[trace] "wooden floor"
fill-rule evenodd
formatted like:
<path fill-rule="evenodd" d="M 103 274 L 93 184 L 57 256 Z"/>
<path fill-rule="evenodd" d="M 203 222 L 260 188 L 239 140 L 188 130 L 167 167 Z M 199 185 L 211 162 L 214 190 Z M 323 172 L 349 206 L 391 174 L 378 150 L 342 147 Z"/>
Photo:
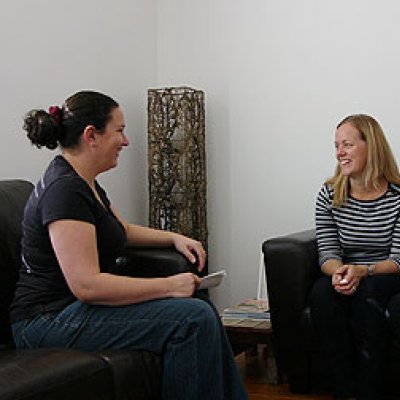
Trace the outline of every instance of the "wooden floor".
<path fill-rule="evenodd" d="M 241 354 L 235 357 L 241 371 L 250 400 L 291 400 L 295 399 L 304 400 L 331 400 L 332 398 L 329 394 L 325 393 L 318 394 L 314 393 L 309 395 L 299 395 L 291 393 L 287 384 L 278 384 L 270 383 L 271 379 L 274 382 L 273 370 L 267 369 L 263 360 L 263 353 L 261 348 L 257 355 Z"/>

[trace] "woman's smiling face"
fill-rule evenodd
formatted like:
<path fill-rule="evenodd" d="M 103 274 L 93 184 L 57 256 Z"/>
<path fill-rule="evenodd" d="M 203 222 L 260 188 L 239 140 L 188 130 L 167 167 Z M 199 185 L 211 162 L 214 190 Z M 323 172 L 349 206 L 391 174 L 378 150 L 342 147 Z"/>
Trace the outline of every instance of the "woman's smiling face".
<path fill-rule="evenodd" d="M 102 170 L 107 170 L 116 166 L 119 154 L 123 147 L 128 146 L 129 142 L 124 132 L 125 126 L 124 116 L 122 110 L 118 107 L 111 112 L 111 118 L 107 124 L 104 132 L 98 134 L 99 147 L 98 150 L 98 158 L 99 162 L 104 164 Z"/>
<path fill-rule="evenodd" d="M 350 123 L 345 123 L 339 127 L 336 132 L 335 139 L 336 157 L 341 167 L 342 173 L 344 175 L 354 179 L 358 179 L 362 177 L 367 161 L 368 150 L 366 141 L 362 137 L 359 131 Z"/>

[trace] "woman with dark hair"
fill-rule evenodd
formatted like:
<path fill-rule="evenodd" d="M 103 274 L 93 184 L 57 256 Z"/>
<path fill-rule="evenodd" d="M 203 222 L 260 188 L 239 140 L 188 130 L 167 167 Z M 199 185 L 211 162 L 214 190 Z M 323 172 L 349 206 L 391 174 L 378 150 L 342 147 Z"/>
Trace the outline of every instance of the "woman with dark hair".
<path fill-rule="evenodd" d="M 388 322 L 385 313 L 391 297 L 400 291 L 400 176 L 396 162 L 379 123 L 369 115 L 350 115 L 339 123 L 336 130 L 335 141 L 337 165 L 335 175 L 324 184 L 318 195 L 316 205 L 316 226 L 319 261 L 323 275 L 315 284 L 311 294 L 311 317 L 321 342 L 322 351 L 330 367 L 329 371 L 336 399 L 379 400 L 384 398 L 383 382 L 385 362 L 384 358 L 388 332 Z"/>
<path fill-rule="evenodd" d="M 106 193 L 96 179 L 99 174 L 115 167 L 121 150 L 129 144 L 124 132 L 125 126 L 123 111 L 111 97 L 96 92 L 85 91 L 77 93 L 66 100 L 62 107 L 52 106 L 49 111 L 33 110 L 26 115 L 24 128 L 33 145 L 54 149 L 60 146 L 63 153 L 55 157 L 34 189 L 26 205 L 23 222 L 22 253 L 22 267 L 11 311 L 13 334 L 18 348 L 62 347 L 92 350 L 132 348 L 151 351 L 163 356 L 162 399 L 247 399 L 226 335 L 214 308 L 206 302 L 191 297 L 201 280 L 193 273 L 181 273 L 170 277 L 149 279 L 120 276 L 112 273 L 116 258 L 120 255 L 126 243 L 145 246 L 173 246 L 191 261 L 199 260 L 199 270 L 204 266 L 205 254 L 201 243 L 176 233 L 157 230 L 127 223 L 113 207 Z"/>

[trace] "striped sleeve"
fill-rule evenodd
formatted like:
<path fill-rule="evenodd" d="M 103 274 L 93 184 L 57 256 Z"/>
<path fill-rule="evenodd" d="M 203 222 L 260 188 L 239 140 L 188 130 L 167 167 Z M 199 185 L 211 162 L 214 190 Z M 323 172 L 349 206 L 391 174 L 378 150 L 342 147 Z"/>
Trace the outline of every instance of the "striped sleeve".
<path fill-rule="evenodd" d="M 392 243 L 391 245 L 389 259 L 393 261 L 397 266 L 400 273 L 400 215 L 398 215 L 396 222 L 394 226 L 392 238 Z M 399 194 L 399 190 L 398 186 L 394 186 L 394 188 Z"/>
<path fill-rule="evenodd" d="M 342 253 L 338 235 L 338 230 L 332 214 L 332 199 L 333 191 L 325 184 L 321 189 L 317 196 L 315 214 L 317 244 L 318 248 L 319 264 L 321 267 L 328 259 L 335 259 L 342 260 Z"/>

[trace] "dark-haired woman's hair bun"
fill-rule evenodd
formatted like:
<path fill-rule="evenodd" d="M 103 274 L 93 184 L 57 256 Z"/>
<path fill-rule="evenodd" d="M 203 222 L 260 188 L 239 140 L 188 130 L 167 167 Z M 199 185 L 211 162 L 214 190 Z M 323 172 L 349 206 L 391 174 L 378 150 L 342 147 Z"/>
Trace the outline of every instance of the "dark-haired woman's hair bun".
<path fill-rule="evenodd" d="M 55 119 L 54 116 L 43 110 L 32 110 L 25 115 L 23 129 L 27 131 L 27 135 L 33 145 L 39 148 L 44 146 L 52 150 L 57 148 L 60 139 L 61 129 L 60 120 Z"/>
<path fill-rule="evenodd" d="M 107 124 L 112 117 L 112 111 L 119 106 L 117 102 L 110 97 L 101 93 L 93 91 L 80 91 L 71 96 L 64 102 L 62 107 L 55 106 L 51 106 L 48 112 L 41 110 L 32 110 L 25 116 L 23 129 L 27 131 L 27 135 L 32 144 L 40 148 L 44 146 L 52 150 L 59 146 L 63 149 L 72 148 L 79 146 L 81 136 L 85 129 L 89 125 L 94 126 L 98 132 L 104 132 Z"/>

